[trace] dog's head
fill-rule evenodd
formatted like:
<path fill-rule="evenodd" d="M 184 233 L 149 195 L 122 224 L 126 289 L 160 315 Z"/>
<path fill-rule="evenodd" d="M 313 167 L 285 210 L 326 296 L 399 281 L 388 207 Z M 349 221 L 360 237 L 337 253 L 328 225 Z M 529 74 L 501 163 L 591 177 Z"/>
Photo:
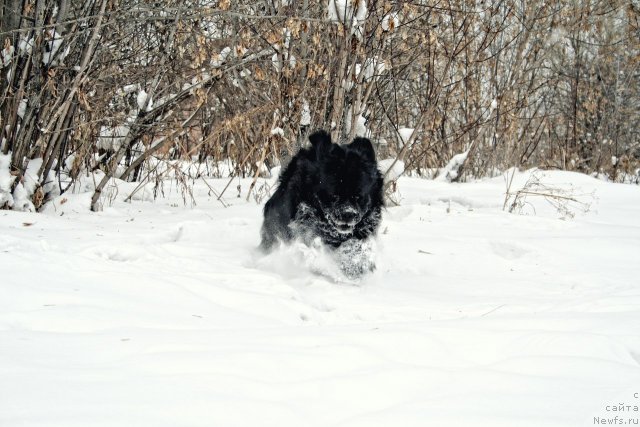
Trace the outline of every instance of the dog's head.
<path fill-rule="evenodd" d="M 310 140 L 316 157 L 317 177 L 313 177 L 316 194 L 310 195 L 316 208 L 335 229 L 340 234 L 351 234 L 357 225 L 374 205 L 381 202 L 382 179 L 377 168 L 374 149 L 370 141 L 365 138 L 355 138 L 350 144 L 344 145 L 333 144 L 327 132 L 320 131 L 311 135 Z"/>

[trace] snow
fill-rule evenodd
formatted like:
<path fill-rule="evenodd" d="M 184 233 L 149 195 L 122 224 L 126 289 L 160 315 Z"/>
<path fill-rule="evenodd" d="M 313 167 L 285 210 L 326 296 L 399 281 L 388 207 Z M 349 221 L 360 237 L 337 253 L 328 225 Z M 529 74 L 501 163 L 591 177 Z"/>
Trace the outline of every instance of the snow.
<path fill-rule="evenodd" d="M 44 65 L 57 66 L 61 64 L 70 51 L 70 47 L 68 45 L 60 54 L 58 52 L 64 40 L 62 35 L 53 29 L 45 31 L 45 38 L 47 40 L 43 49 L 43 58 L 42 60 Z"/>
<path fill-rule="evenodd" d="M 365 117 L 361 114 L 357 114 L 355 117 L 356 120 L 355 125 L 355 136 L 364 137 L 370 137 L 371 133 L 367 126 L 367 121 Z M 351 105 L 348 107 L 345 119 L 345 130 L 350 131 L 352 127 L 352 116 L 353 114 Z"/>
<path fill-rule="evenodd" d="M 272 136 L 276 136 L 277 135 L 281 137 L 284 137 L 284 130 L 280 127 L 275 127 L 271 129 L 270 133 Z"/>
<path fill-rule="evenodd" d="M 231 48 L 227 46 L 227 47 L 223 48 L 221 52 L 218 54 L 216 59 L 212 59 L 210 63 L 210 65 L 214 68 L 218 68 L 223 65 L 226 61 L 231 52 Z"/>
<path fill-rule="evenodd" d="M 35 42 L 33 36 L 28 39 L 24 38 L 26 37 L 21 37 L 19 41 L 19 52 L 21 56 L 30 54 L 31 52 Z"/>
<path fill-rule="evenodd" d="M 279 72 L 282 70 L 282 61 L 281 61 L 278 53 L 274 53 L 272 57 L 272 64 L 278 73 Z"/>
<path fill-rule="evenodd" d="M 404 145 L 408 142 L 412 135 L 414 131 L 414 128 L 408 128 L 404 127 L 398 129 L 398 133 Z"/>
<path fill-rule="evenodd" d="M 385 181 L 394 181 L 401 177 L 404 172 L 405 165 L 403 161 L 392 158 L 388 158 L 379 161 L 378 166 L 379 170 L 384 174 L 388 173 L 385 178 Z"/>
<path fill-rule="evenodd" d="M 29 195 L 33 195 L 38 185 L 38 173 L 43 163 L 43 158 L 36 158 L 28 161 L 27 169 L 24 174 L 23 181 L 26 190 Z"/>
<path fill-rule="evenodd" d="M 65 171 L 69 172 L 72 168 L 74 163 L 76 160 L 76 154 L 71 154 L 65 159 L 64 163 L 64 167 Z"/>
<path fill-rule="evenodd" d="M 594 417 L 608 417 L 607 405 L 636 404 L 640 381 L 640 297 L 637 256 L 640 239 L 640 187 L 608 183 L 572 172 L 543 172 L 547 186 L 571 185 L 583 194 L 596 192 L 597 201 L 590 210 L 563 222 L 542 198 L 530 198 L 537 215 L 513 215 L 502 211 L 505 188 L 503 176 L 466 184 L 399 178 L 400 206 L 386 208 L 377 244 L 377 270 L 358 284 L 338 283 L 310 272 L 286 248 L 263 259 L 257 252 L 262 207 L 237 196 L 236 184 L 246 191 L 251 180 L 235 181 L 224 195 L 229 208 L 224 208 L 200 179 L 193 188 L 197 206 L 182 206 L 180 192 L 169 180 L 164 184 L 168 200 L 123 202 L 137 184 L 121 182 L 101 213 L 88 212 L 91 193 L 62 194 L 40 214 L 0 210 L 0 267 L 2 295 L 0 299 L 0 425 L 15 426 L 345 426 L 577 426 L 593 425 Z M 517 173 L 512 186 L 520 189 L 531 173 Z M 220 192 L 228 179 L 207 181 Z"/>
<path fill-rule="evenodd" d="M 364 0 L 329 0 L 327 7 L 328 19 L 331 21 L 341 23 L 351 29 L 351 34 L 357 33 L 361 34 L 360 28 L 366 19 L 368 11 L 366 1 Z"/>
<path fill-rule="evenodd" d="M 118 150 L 125 141 L 130 131 L 132 123 L 135 122 L 138 113 L 137 110 L 131 109 L 124 123 L 116 125 L 102 125 L 100 128 L 100 134 L 97 141 L 97 147 L 101 149 L 114 152 Z M 149 100 L 148 108 L 152 109 L 152 100 Z M 137 96 L 138 103 L 140 100 L 140 92 Z"/>
<path fill-rule="evenodd" d="M 140 91 L 141 89 L 140 85 L 136 83 L 137 84 L 129 84 L 122 87 L 122 93 L 127 94 L 131 93 L 135 91 Z"/>
<path fill-rule="evenodd" d="M 13 197 L 11 194 L 11 187 L 15 178 L 15 177 L 10 174 L 11 158 L 11 152 L 5 155 L 0 152 L 0 208 L 6 204 L 11 207 L 13 204 Z"/>
<path fill-rule="evenodd" d="M 282 54 L 276 53 L 272 56 L 272 64 L 277 72 L 281 72 L 283 67 L 283 62 L 281 56 L 284 56 L 285 63 L 288 63 L 288 67 L 291 69 L 295 68 L 297 61 L 294 55 L 290 55 L 286 50 Z"/>
<path fill-rule="evenodd" d="M 286 28 L 282 28 L 282 32 L 284 40 L 284 47 L 285 49 L 289 49 L 290 48 L 291 36 L 291 32 L 288 28 L 284 27 Z"/>
<path fill-rule="evenodd" d="M 301 110 L 300 126 L 309 126 L 311 123 L 311 116 L 310 107 L 308 101 L 305 99 L 303 99 L 302 112 Z"/>
<path fill-rule="evenodd" d="M 297 63 L 297 60 L 294 55 L 290 55 L 288 58 L 289 66 L 289 68 L 294 69 Z"/>
<path fill-rule="evenodd" d="M 130 127 L 127 123 L 122 125 L 112 126 L 103 125 L 100 129 L 100 135 L 97 142 L 98 148 L 109 151 L 117 151 L 125 140 L 130 131 Z"/>
<path fill-rule="evenodd" d="M 371 58 L 367 58 L 364 63 L 364 81 L 367 82 L 371 80 L 376 76 L 381 75 L 386 69 L 386 63 L 381 59 L 376 56 Z M 355 75 L 358 76 L 362 69 L 362 65 L 358 63 L 355 66 Z"/>
<path fill-rule="evenodd" d="M 13 46 L 9 45 L 2 49 L 0 52 L 2 56 L 2 67 L 6 67 L 11 63 L 15 50 Z"/>
<path fill-rule="evenodd" d="M 359 113 L 356 117 L 355 134 L 357 136 L 366 137 L 370 136 L 370 131 L 367 129 L 366 124 L 366 118 L 360 114 Z"/>
<path fill-rule="evenodd" d="M 38 185 L 38 172 L 41 167 L 43 162 L 42 158 L 30 159 L 22 180 L 15 187 L 12 198 L 12 208 L 19 211 L 29 211 L 34 212 L 36 209 L 32 201 L 33 195 Z"/>
<path fill-rule="evenodd" d="M 355 82 L 360 78 L 360 74 L 362 73 L 362 81 L 369 82 L 383 73 L 386 69 L 386 63 L 375 55 L 374 57 L 365 59 L 364 65 L 357 62 L 352 69 L 352 73 L 348 79 L 342 81 L 342 86 L 349 92 L 353 87 Z"/>
<path fill-rule="evenodd" d="M 28 103 L 27 99 L 25 98 L 20 101 L 18 106 L 17 115 L 22 119 L 24 119 L 24 117 Z"/>
<path fill-rule="evenodd" d="M 442 181 L 446 181 L 450 182 L 455 180 L 458 178 L 459 170 L 466 160 L 468 156 L 470 149 L 469 149 L 464 152 L 454 155 L 445 167 L 441 169 L 436 179 Z"/>
<path fill-rule="evenodd" d="M 139 110 L 150 111 L 152 108 L 153 103 L 152 100 L 144 89 L 140 89 L 138 93 L 136 98 Z"/>

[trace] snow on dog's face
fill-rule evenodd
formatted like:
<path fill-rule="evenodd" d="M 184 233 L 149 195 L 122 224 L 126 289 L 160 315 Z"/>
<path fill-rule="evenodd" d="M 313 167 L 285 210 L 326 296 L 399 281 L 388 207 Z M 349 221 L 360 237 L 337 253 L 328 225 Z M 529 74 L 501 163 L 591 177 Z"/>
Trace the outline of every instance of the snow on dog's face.
<path fill-rule="evenodd" d="M 355 227 L 372 207 L 372 192 L 376 184 L 377 168 L 375 161 L 375 155 L 371 142 L 364 138 L 356 138 L 351 144 L 340 146 L 332 143 L 326 134 L 311 141 L 315 149 L 318 163 L 315 199 L 315 208 L 319 210 L 327 221 L 339 234 L 346 235 L 353 233 Z"/>

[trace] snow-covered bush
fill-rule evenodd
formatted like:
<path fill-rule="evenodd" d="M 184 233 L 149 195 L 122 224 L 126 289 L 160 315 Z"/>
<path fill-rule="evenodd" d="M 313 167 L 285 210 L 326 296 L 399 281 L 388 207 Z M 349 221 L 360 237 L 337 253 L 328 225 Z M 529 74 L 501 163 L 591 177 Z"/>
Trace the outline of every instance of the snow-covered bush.
<path fill-rule="evenodd" d="M 11 190 L 15 177 L 11 176 L 10 171 L 10 167 L 11 155 L 4 155 L 0 153 L 0 208 L 9 207 L 9 208 L 13 207 L 14 202 Z"/>
<path fill-rule="evenodd" d="M 400 160 L 409 174 L 432 178 L 439 169 L 440 180 L 463 181 L 470 177 L 492 176 L 514 165 L 579 170 L 619 182 L 635 182 L 640 162 L 636 124 L 640 119 L 640 86 L 634 65 L 639 54 L 632 15 L 578 1 L 561 10 L 544 1 L 519 3 L 510 9 L 492 0 L 480 9 L 449 6 L 423 9 L 410 2 L 376 2 L 361 0 L 327 0 L 318 2 L 188 1 L 169 0 L 140 7 L 140 1 L 65 2 L 42 0 L 36 8 L 7 8 L 0 18 L 3 37 L 0 47 L 0 154 L 7 156 L 9 189 L 2 189 L 2 207 L 38 209 L 57 193 L 71 190 L 78 177 L 102 171 L 93 202 L 95 208 L 103 188 L 112 178 L 143 183 L 165 179 L 157 165 L 193 161 L 201 165 L 228 164 L 231 176 L 256 177 L 290 157 L 304 143 L 309 132 L 320 127 L 331 131 L 334 140 L 346 142 L 362 134 L 384 149 L 380 157 Z M 27 172 L 35 174 L 33 191 L 29 191 Z M 46 16 L 46 26 L 34 25 Z M 39 167 L 28 165 L 41 158 Z"/>

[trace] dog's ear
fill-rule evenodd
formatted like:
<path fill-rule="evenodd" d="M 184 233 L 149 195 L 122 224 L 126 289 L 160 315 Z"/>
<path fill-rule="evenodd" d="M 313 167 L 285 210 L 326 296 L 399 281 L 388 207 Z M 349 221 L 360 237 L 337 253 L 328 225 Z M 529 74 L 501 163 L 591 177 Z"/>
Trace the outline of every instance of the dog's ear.
<path fill-rule="evenodd" d="M 330 134 L 323 130 L 319 130 L 310 135 L 309 139 L 311 143 L 313 151 L 315 151 L 317 158 L 323 158 L 332 155 L 339 147 L 332 143 Z"/>
<path fill-rule="evenodd" d="M 326 149 L 332 143 L 330 134 L 323 130 L 319 130 L 309 135 L 309 140 L 313 148 L 317 150 L 323 146 L 326 146 Z"/>
<path fill-rule="evenodd" d="M 375 152 L 372 144 L 370 140 L 366 138 L 360 137 L 356 137 L 348 147 L 353 151 L 358 153 L 368 161 L 375 162 Z"/>

